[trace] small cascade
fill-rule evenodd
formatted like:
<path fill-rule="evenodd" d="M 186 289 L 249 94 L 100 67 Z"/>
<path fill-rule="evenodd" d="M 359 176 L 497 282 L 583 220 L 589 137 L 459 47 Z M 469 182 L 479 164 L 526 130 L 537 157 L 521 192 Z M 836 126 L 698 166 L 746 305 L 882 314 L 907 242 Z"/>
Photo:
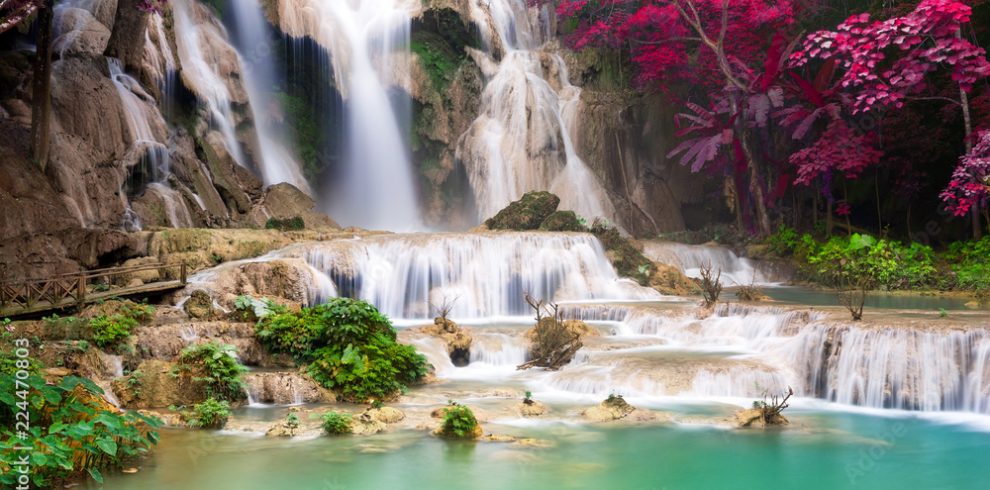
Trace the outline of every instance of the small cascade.
<path fill-rule="evenodd" d="M 124 376 L 123 369 L 122 357 L 118 355 L 107 354 L 101 350 L 97 350 L 99 357 L 104 369 L 105 374 L 109 375 L 113 378 L 116 378 Z"/>
<path fill-rule="evenodd" d="M 464 162 L 475 197 L 480 218 L 491 216 L 510 202 L 533 190 L 550 190 L 561 196 L 561 208 L 573 210 L 589 220 L 598 216 L 614 219 L 614 211 L 601 184 L 576 153 L 572 139 L 579 111 L 580 90 L 569 82 L 566 66 L 558 55 L 542 46 L 549 23 L 547 15 L 532 15 L 526 0 L 472 0 L 471 15 L 485 42 L 486 52 L 470 51 L 488 80 L 482 94 L 481 113 L 462 138 L 457 149 L 458 158 Z"/>
<path fill-rule="evenodd" d="M 125 118 L 132 142 L 132 151 L 137 151 L 150 162 L 149 182 L 157 181 L 165 177 L 169 171 L 168 150 L 166 146 L 159 141 L 154 132 L 149 118 L 148 101 L 154 100 L 143 89 L 135 79 L 124 72 L 119 60 L 112 58 L 108 58 L 108 64 L 111 78 L 117 91 L 123 106 Z M 165 123 L 156 112 L 157 120 L 153 122 L 157 127 L 164 128 Z"/>
<path fill-rule="evenodd" d="M 246 0 L 227 3 L 232 12 L 236 27 L 235 44 L 242 54 L 241 58 L 242 74 L 251 107 L 260 153 L 260 168 L 264 184 L 269 185 L 285 182 L 292 184 L 308 194 L 313 193 L 303 174 L 297 159 L 288 148 L 285 135 L 275 127 L 275 118 L 284 113 L 280 104 L 271 94 L 275 83 L 275 73 L 273 54 L 270 49 L 259 48 L 259 44 L 271 38 L 269 27 L 263 16 L 260 3 Z"/>
<path fill-rule="evenodd" d="M 525 293 L 552 301 L 583 300 L 647 300 L 661 298 L 658 293 L 617 276 L 597 239 L 590 235 L 564 235 L 533 233 L 501 233 L 492 235 L 469 234 L 386 235 L 354 240 L 316 243 L 286 249 L 285 254 L 303 257 L 310 265 L 331 278 L 339 295 L 367 300 L 395 319 L 429 319 L 428 302 L 456 297 L 451 317 L 459 319 L 483 318 L 511 315 L 529 315 L 529 309 L 523 298 Z M 320 296 L 327 297 L 332 293 L 327 291 Z"/>
<path fill-rule="evenodd" d="M 481 364 L 498 367 L 514 367 L 526 362 L 529 348 L 529 344 L 523 336 L 497 333 L 475 335 L 471 348 L 470 365 Z"/>
<path fill-rule="evenodd" d="M 163 202 L 165 214 L 169 222 L 170 226 L 175 228 L 192 227 L 193 223 L 191 215 L 181 194 L 161 182 L 156 182 L 148 185 L 147 190 L 156 194 Z"/>
<path fill-rule="evenodd" d="M 673 242 L 655 241 L 645 241 L 644 246 L 644 255 L 651 260 L 673 266 L 683 271 L 686 276 L 699 279 L 701 265 L 710 264 L 714 270 L 721 271 L 721 280 L 724 285 L 731 286 L 747 285 L 751 283 L 764 284 L 780 282 L 781 278 L 776 277 L 769 268 L 759 262 L 737 256 L 734 252 L 725 247 L 706 245 L 691 245 Z"/>
<path fill-rule="evenodd" d="M 412 230 L 420 228 L 420 216 L 409 152 L 403 140 L 410 123 L 407 99 L 393 100 L 388 93 L 391 86 L 407 86 L 408 66 L 398 60 L 407 58 L 412 13 L 420 7 L 418 0 L 357 0 L 351 1 L 279 0 L 279 19 L 281 30 L 293 38 L 309 37 L 329 52 L 334 79 L 345 102 L 348 135 L 344 169 L 330 193 L 332 197 L 325 207 L 341 224 L 393 230 Z"/>
<path fill-rule="evenodd" d="M 68 52 L 87 52 L 95 54 L 104 52 L 110 33 L 108 26 L 104 26 L 96 19 L 95 14 L 104 0 L 65 0 L 60 2 L 55 6 L 53 23 L 54 35 L 52 43 L 53 50 L 59 54 L 59 58 L 64 58 Z"/>
<path fill-rule="evenodd" d="M 163 111 L 170 114 L 171 110 L 170 105 L 174 96 L 177 71 L 177 62 L 166 34 L 162 15 L 149 15 L 149 25 L 146 31 L 145 44 L 145 51 L 150 64 L 154 70 L 153 74 L 157 80 L 162 96 Z"/>
<path fill-rule="evenodd" d="M 231 156 L 239 165 L 246 166 L 246 162 L 241 145 L 236 136 L 236 124 L 232 107 L 230 90 L 216 68 L 217 61 L 207 57 L 205 50 L 209 47 L 227 53 L 236 58 L 236 52 L 227 42 L 222 27 L 207 20 L 199 22 L 202 13 L 192 10 L 206 8 L 187 0 L 172 0 L 173 26 L 183 80 L 206 106 L 212 124 L 218 128 L 224 140 L 224 145 Z"/>

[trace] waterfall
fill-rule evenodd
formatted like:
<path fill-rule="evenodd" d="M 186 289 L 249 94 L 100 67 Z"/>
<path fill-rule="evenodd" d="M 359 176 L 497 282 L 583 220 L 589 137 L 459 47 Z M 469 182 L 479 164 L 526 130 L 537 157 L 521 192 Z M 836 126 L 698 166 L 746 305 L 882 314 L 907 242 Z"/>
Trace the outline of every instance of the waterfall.
<path fill-rule="evenodd" d="M 165 215 L 171 227 L 177 228 L 188 227 L 193 227 L 193 222 L 189 211 L 181 194 L 166 185 L 159 182 L 156 182 L 148 185 L 147 190 L 156 194 L 162 200 L 164 208 Z"/>
<path fill-rule="evenodd" d="M 818 325 L 807 326 L 785 352 L 791 360 L 801 360 L 794 366 L 803 367 L 802 374 L 806 381 L 808 394 L 840 403 L 878 408 L 892 408 L 929 411 L 962 411 L 990 413 L 990 332 L 983 329 L 968 330 L 899 328 L 892 326 L 883 329 Z"/>
<path fill-rule="evenodd" d="M 123 106 L 125 119 L 131 139 L 132 151 L 140 152 L 149 159 L 151 180 L 156 181 L 167 175 L 169 170 L 167 147 L 158 140 L 153 131 L 148 117 L 147 104 L 142 99 L 151 100 L 150 95 L 146 94 L 137 81 L 125 73 L 119 60 L 112 58 L 108 58 L 108 63 L 111 79 L 117 91 Z M 164 123 L 159 114 L 155 125 L 164 128 Z M 143 97 L 137 96 L 139 92 Z"/>
<path fill-rule="evenodd" d="M 546 51 L 540 45 L 548 28 L 531 17 L 526 0 L 471 0 L 471 17 L 481 32 L 487 48 L 485 53 L 470 51 L 488 80 L 483 91 L 480 115 L 462 137 L 457 149 L 457 156 L 465 165 L 476 200 L 480 218 L 491 216 L 510 202 L 533 190 L 549 190 L 561 196 L 561 209 L 571 209 L 589 220 L 601 216 L 614 220 L 615 214 L 606 193 L 599 182 L 576 153 L 570 131 L 576 127 L 581 90 L 570 83 L 564 61 L 555 53 Z"/>
<path fill-rule="evenodd" d="M 110 33 L 108 27 L 104 26 L 95 18 L 95 14 L 102 4 L 102 0 L 65 0 L 57 4 L 54 9 L 54 35 L 52 44 L 53 50 L 59 54 L 59 58 L 64 58 L 67 52 L 72 51 L 90 52 L 94 54 L 102 53 L 106 46 Z M 95 36 L 94 32 L 104 31 L 105 36 Z M 88 37 L 83 35 L 88 29 L 93 29 Z M 85 40 L 95 43 L 91 45 L 83 45 Z"/>
<path fill-rule="evenodd" d="M 691 245 L 673 242 L 653 241 L 645 241 L 643 254 L 652 261 L 668 264 L 681 270 L 687 277 L 700 278 L 700 267 L 705 264 L 710 264 L 714 270 L 721 271 L 721 282 L 728 286 L 747 285 L 753 282 L 757 284 L 767 284 L 780 281 L 766 266 L 762 266 L 759 262 L 737 256 L 733 251 L 725 247 L 709 245 Z"/>
<path fill-rule="evenodd" d="M 312 191 L 301 170 L 299 163 L 286 146 L 286 137 L 275 125 L 275 118 L 284 113 L 280 104 L 270 93 L 275 85 L 275 74 L 270 29 L 262 14 L 261 5 L 257 1 L 239 0 L 227 4 L 232 11 L 236 27 L 235 43 L 241 55 L 241 72 L 247 92 L 257 135 L 261 163 L 260 168 L 264 184 L 269 185 L 284 182 L 292 184 L 310 195 Z"/>
<path fill-rule="evenodd" d="M 471 348 L 470 361 L 471 366 L 477 363 L 498 367 L 515 367 L 526 362 L 529 348 L 528 341 L 519 335 L 513 335 L 497 333 L 479 334 L 474 337 Z"/>
<path fill-rule="evenodd" d="M 419 8 L 419 0 L 356 0 L 352 1 L 280 0 L 278 15 L 282 31 L 295 38 L 310 37 L 329 52 L 335 83 L 345 101 L 348 137 L 344 169 L 335 182 L 326 211 L 342 224 L 393 230 L 409 230 L 420 228 L 420 218 L 410 157 L 403 135 L 409 128 L 408 107 L 396 107 L 389 95 L 390 86 L 407 86 L 408 68 L 399 60 L 407 58 L 412 13 Z M 408 100 L 402 100 L 399 106 L 408 106 Z"/>
<path fill-rule="evenodd" d="M 234 51 L 226 42 L 222 27 L 208 22 L 196 22 L 193 17 L 197 12 L 192 11 L 193 8 L 205 8 L 196 4 L 190 6 L 190 0 L 172 0 L 173 26 L 181 69 L 182 79 L 206 106 L 210 116 L 212 124 L 217 126 L 224 140 L 224 145 L 231 156 L 239 165 L 245 166 L 245 158 L 236 135 L 236 125 L 231 105 L 231 94 L 226 84 L 216 69 L 214 59 L 209 61 L 204 50 L 209 47 L 218 46 L 218 50 Z"/>
<path fill-rule="evenodd" d="M 529 309 L 522 296 L 527 292 L 536 297 L 555 301 L 582 300 L 640 300 L 661 298 L 658 293 L 617 276 L 597 238 L 585 234 L 498 233 L 486 235 L 472 234 L 384 235 L 361 239 L 306 244 L 286 249 L 282 254 L 301 256 L 314 268 L 326 274 L 332 281 L 338 294 L 367 300 L 392 317 L 406 319 L 425 319 L 429 317 L 428 301 L 454 300 L 452 318 L 481 318 L 506 315 L 529 315 Z"/>
<path fill-rule="evenodd" d="M 155 70 L 154 75 L 158 82 L 162 95 L 163 112 L 170 115 L 172 99 L 174 95 L 177 69 L 177 62 L 167 37 L 164 25 L 163 16 L 159 15 L 149 15 L 149 25 L 146 31 L 145 46 L 145 51 L 151 66 Z"/>

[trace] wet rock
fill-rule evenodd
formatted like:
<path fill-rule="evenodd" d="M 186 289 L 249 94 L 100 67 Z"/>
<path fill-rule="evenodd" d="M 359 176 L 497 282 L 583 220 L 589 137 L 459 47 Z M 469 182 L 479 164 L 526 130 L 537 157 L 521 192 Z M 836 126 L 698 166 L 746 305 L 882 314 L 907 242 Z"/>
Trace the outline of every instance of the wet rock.
<path fill-rule="evenodd" d="M 209 294 L 203 290 L 194 290 L 188 299 L 183 305 L 183 309 L 190 318 L 202 320 L 210 320 L 221 317 L 223 313 L 213 308 L 213 301 Z"/>
<path fill-rule="evenodd" d="M 780 426 L 789 424 L 789 420 L 781 414 L 772 414 L 766 417 L 763 410 L 759 408 L 751 408 L 738 411 L 734 416 L 736 426 L 740 428 L 748 428 L 752 427 L 761 428 L 765 428 L 769 426 Z"/>
<path fill-rule="evenodd" d="M 461 327 L 451 320 L 440 317 L 436 317 L 434 321 L 434 325 L 419 328 L 418 331 L 440 338 L 446 343 L 448 352 L 452 363 L 456 366 L 461 367 L 468 365 L 470 361 L 470 349 L 473 342 L 473 338 L 469 330 Z"/>
<path fill-rule="evenodd" d="M 583 232 L 587 231 L 587 227 L 581 222 L 576 214 L 572 211 L 556 211 L 548 216 L 541 224 L 539 229 L 543 231 L 566 232 Z"/>
<path fill-rule="evenodd" d="M 386 424 L 395 424 L 405 419 L 405 413 L 398 409 L 391 407 L 383 407 L 379 408 L 374 408 L 366 410 L 362 415 L 366 414 L 373 420 Z"/>
<path fill-rule="evenodd" d="M 190 406 L 206 399 L 205 389 L 202 383 L 195 382 L 190 374 L 176 370 L 176 363 L 158 360 L 148 360 L 141 362 L 138 366 L 129 376 L 117 379 L 112 382 L 113 391 L 123 407 L 131 408 L 161 408 L 171 406 Z"/>
<path fill-rule="evenodd" d="M 337 400 L 331 391 L 327 390 L 305 375 L 294 372 L 251 372 L 244 375 L 244 382 L 252 398 L 256 402 L 281 405 L 304 403 L 332 403 Z"/>
<path fill-rule="evenodd" d="M 351 424 L 352 434 L 362 436 L 373 435 L 385 431 L 387 428 L 387 424 L 374 418 L 371 414 L 365 412 L 353 418 Z"/>
<path fill-rule="evenodd" d="M 544 404 L 534 400 L 529 401 L 531 402 L 521 402 L 517 408 L 517 409 L 521 416 L 526 417 L 534 417 L 543 415 L 548 412 L 548 407 Z"/>
<path fill-rule="evenodd" d="M 594 422 L 608 422 L 625 418 L 636 410 L 633 406 L 629 405 L 621 396 L 611 396 L 597 406 L 586 410 L 581 414 L 585 419 Z"/>
<path fill-rule="evenodd" d="M 649 285 L 664 295 L 686 296 L 700 293 L 701 290 L 696 281 L 689 278 L 678 268 L 664 263 L 654 263 L 654 271 L 649 280 Z"/>
<path fill-rule="evenodd" d="M 560 202 L 560 198 L 553 194 L 545 191 L 538 192 L 528 192 L 519 200 L 511 203 L 485 222 L 488 228 L 494 230 L 536 230 L 555 211 Z"/>
<path fill-rule="evenodd" d="M 265 433 L 266 437 L 292 437 L 296 436 L 300 428 L 298 423 L 293 423 L 288 420 L 280 420 L 272 425 Z"/>

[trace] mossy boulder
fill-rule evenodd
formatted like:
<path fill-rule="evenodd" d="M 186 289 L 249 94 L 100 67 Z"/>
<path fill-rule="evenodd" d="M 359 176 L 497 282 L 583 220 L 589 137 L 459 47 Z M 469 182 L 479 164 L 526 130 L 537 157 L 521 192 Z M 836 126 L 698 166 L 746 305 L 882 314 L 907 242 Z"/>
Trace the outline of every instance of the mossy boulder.
<path fill-rule="evenodd" d="M 653 273 L 649 280 L 649 285 L 664 295 L 684 296 L 701 293 L 700 287 L 696 281 L 689 278 L 679 269 L 671 265 L 660 263 L 655 263 Z"/>
<path fill-rule="evenodd" d="M 593 226 L 591 231 L 596 235 L 606 250 L 606 254 L 616 271 L 620 276 L 632 278 L 643 286 L 648 285 L 655 269 L 654 264 L 642 252 L 640 244 L 621 235 L 617 228 L 607 226 Z"/>
<path fill-rule="evenodd" d="M 547 218 L 556 211 L 560 203 L 560 198 L 553 194 L 545 191 L 527 192 L 522 198 L 511 203 L 485 222 L 488 228 L 494 230 L 514 230 L 521 231 L 538 229 Z"/>
<path fill-rule="evenodd" d="M 548 216 L 541 224 L 539 229 L 543 231 L 564 232 L 586 232 L 587 228 L 573 211 L 556 211 Z"/>

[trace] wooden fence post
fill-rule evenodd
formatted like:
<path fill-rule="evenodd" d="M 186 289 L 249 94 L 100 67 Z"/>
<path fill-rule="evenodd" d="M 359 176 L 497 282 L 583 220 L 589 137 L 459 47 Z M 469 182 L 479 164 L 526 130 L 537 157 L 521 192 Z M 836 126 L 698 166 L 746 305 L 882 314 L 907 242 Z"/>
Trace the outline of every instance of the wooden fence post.
<path fill-rule="evenodd" d="M 186 285 L 187 281 L 187 269 L 186 262 L 183 261 L 180 266 L 180 284 L 185 285 Z"/>
<path fill-rule="evenodd" d="M 86 292 L 86 280 L 84 275 L 80 275 L 78 278 L 77 287 L 76 300 L 77 304 L 81 304 L 85 300 Z"/>

